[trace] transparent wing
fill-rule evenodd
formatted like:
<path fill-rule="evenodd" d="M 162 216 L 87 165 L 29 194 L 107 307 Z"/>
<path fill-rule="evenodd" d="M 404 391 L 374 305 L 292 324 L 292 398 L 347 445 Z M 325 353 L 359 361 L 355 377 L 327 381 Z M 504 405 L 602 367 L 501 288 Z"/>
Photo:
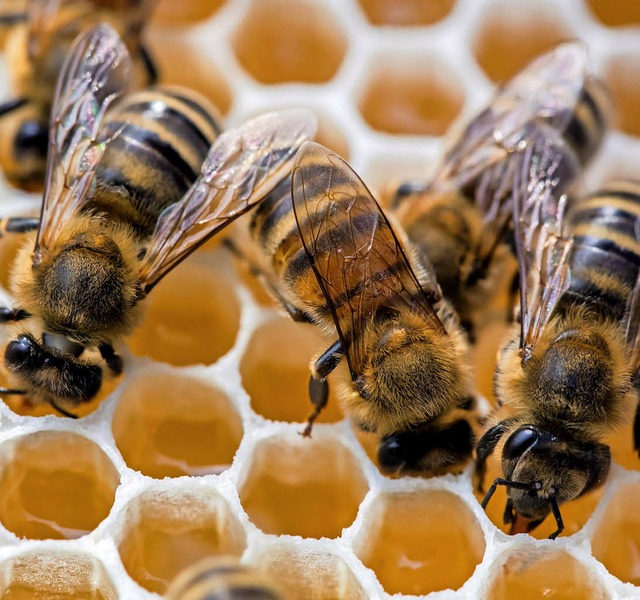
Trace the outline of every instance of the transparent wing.
<path fill-rule="evenodd" d="M 48 248 L 57 237 L 61 228 L 83 202 L 93 179 L 95 168 L 109 140 L 99 138 L 99 132 L 106 110 L 114 99 L 125 91 L 130 80 L 131 64 L 126 48 L 115 31 L 108 25 L 102 24 L 90 29 L 76 39 L 66 59 L 58 81 L 52 109 L 47 170 L 39 228 L 35 248 L 36 256 L 41 248 Z"/>
<path fill-rule="evenodd" d="M 563 131 L 569 122 L 574 108 L 579 98 L 587 76 L 587 56 L 585 46 L 577 41 L 560 45 L 550 52 L 536 59 L 500 88 L 489 106 L 471 121 L 446 153 L 433 182 L 433 186 L 452 185 L 457 188 L 463 187 L 473 180 L 483 171 L 503 158 L 522 143 L 525 126 L 533 121 L 544 121 L 559 131 Z"/>
<path fill-rule="evenodd" d="M 445 331 L 433 308 L 433 302 L 439 299 L 439 290 L 435 280 L 429 294 L 421 287 L 408 261 L 403 248 L 383 212 L 363 182 L 340 157 L 318 144 L 310 142 L 304 145 L 298 154 L 292 177 L 292 193 L 294 210 L 303 245 L 333 317 L 353 378 L 359 377 L 365 354 L 363 333 L 380 310 L 398 311 L 407 310 L 421 314 L 435 330 Z"/>
<path fill-rule="evenodd" d="M 516 247 L 520 271 L 521 335 L 521 351 L 524 361 L 528 358 L 545 325 L 551 316 L 559 298 L 570 284 L 569 258 L 572 245 L 572 240 L 565 231 L 564 219 L 567 197 L 563 194 L 567 182 L 574 180 L 578 167 L 577 160 L 554 129 L 542 127 L 531 139 L 523 155 L 521 170 L 516 173 L 513 192 L 513 203 Z"/>
<path fill-rule="evenodd" d="M 627 311 L 626 338 L 628 346 L 631 350 L 630 366 L 633 377 L 637 378 L 640 373 L 640 271 L 639 271 L 633 291 L 628 302 Z M 635 222 L 635 232 L 636 240 L 640 242 L 640 217 Z"/>
<path fill-rule="evenodd" d="M 292 162 L 298 148 L 316 133 L 316 117 L 308 110 L 289 110 L 263 114 L 244 123 L 241 127 L 227 131 L 217 138 L 202 166 L 201 174 L 180 202 L 168 207 L 160 216 L 139 272 L 141 289 L 146 293 L 168 272 L 219 230 L 244 213 L 261 200 L 290 173 Z"/>

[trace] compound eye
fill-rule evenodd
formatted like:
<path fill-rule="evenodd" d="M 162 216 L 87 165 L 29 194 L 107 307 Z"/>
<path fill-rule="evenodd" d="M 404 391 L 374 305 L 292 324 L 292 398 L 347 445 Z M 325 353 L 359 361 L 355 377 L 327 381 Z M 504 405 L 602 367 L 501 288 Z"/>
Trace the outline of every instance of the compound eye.
<path fill-rule="evenodd" d="M 509 460 L 522 456 L 526 450 L 533 446 L 540 438 L 540 434 L 536 429 L 526 426 L 518 429 L 509 437 L 503 449 L 503 457 Z"/>
<path fill-rule="evenodd" d="M 406 462 L 404 449 L 398 437 L 393 435 L 390 435 L 382 439 L 378 448 L 378 461 L 382 469 L 387 472 L 394 472 L 401 468 Z"/>
<path fill-rule="evenodd" d="M 28 155 L 39 157 L 46 157 L 48 149 L 49 127 L 47 123 L 36 121 L 24 121 L 18 131 L 14 143 L 17 157 L 24 157 Z"/>
<path fill-rule="evenodd" d="M 33 344 L 32 340 L 28 336 L 20 335 L 17 339 L 10 342 L 5 349 L 5 364 L 10 365 L 18 365 L 23 363 L 30 356 Z"/>

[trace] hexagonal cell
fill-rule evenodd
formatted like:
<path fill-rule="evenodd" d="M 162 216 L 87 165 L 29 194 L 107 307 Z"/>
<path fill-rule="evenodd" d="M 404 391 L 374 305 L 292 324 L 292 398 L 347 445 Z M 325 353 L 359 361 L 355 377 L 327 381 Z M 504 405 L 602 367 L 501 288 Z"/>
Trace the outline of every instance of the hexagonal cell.
<path fill-rule="evenodd" d="M 288 600 L 366 600 L 366 593 L 346 563 L 339 557 L 331 553 L 311 548 L 302 548 L 298 545 L 277 542 L 272 545 L 254 561 L 258 567 L 273 577 L 284 591 Z"/>
<path fill-rule="evenodd" d="M 591 516 L 603 493 L 602 488 L 598 488 L 583 496 L 560 506 L 560 510 L 565 528 L 560 535 L 565 536 L 572 535 L 580 530 Z M 487 517 L 499 528 L 506 533 L 510 533 L 511 526 L 504 524 L 503 518 L 506 501 L 506 491 L 504 486 L 498 486 L 486 509 Z M 502 440 L 487 463 L 487 471 L 485 479 L 483 492 L 478 492 L 474 484 L 474 490 L 477 500 L 481 502 L 489 485 L 498 477 L 503 477 L 500 461 L 503 443 Z M 538 539 L 545 539 L 558 529 L 554 517 L 550 514 L 530 535 Z M 522 533 L 517 530 L 512 533 Z M 507 436 L 503 436 L 505 442 Z"/>
<path fill-rule="evenodd" d="M 462 108 L 464 101 L 464 94 L 452 69 L 433 56 L 388 56 L 379 56 L 372 65 L 358 102 L 359 109 L 366 122 L 375 130 L 392 134 L 409 134 L 439 136 L 445 133 Z"/>
<path fill-rule="evenodd" d="M 9 559 L 0 564 L 0 596 L 7 599 L 18 600 L 116 600 L 118 596 L 113 584 L 110 580 L 103 565 L 95 558 L 76 552 L 59 551 L 36 552 L 31 551 Z"/>
<path fill-rule="evenodd" d="M 160 373 L 153 371 L 139 376 L 127 383 L 121 392 L 121 396 L 112 421 L 112 429 L 116 444 L 128 466 L 149 476 L 158 478 L 219 473 L 229 467 L 242 438 L 243 430 L 241 418 L 226 395 L 217 388 L 193 378 L 171 373 Z"/>
<path fill-rule="evenodd" d="M 599 20 L 605 25 L 614 27 L 621 26 L 636 26 L 640 24 L 640 4 L 631 0 L 586 0 L 587 6 L 595 16 Z"/>
<path fill-rule="evenodd" d="M 604 564 L 608 571 L 622 581 L 640 585 L 640 515 L 637 509 L 637 499 L 640 492 L 640 483 L 635 483 L 621 487 L 606 505 L 592 538 L 592 552 L 595 558 Z"/>
<path fill-rule="evenodd" d="M 17 234 L 8 234 L 0 237 L 0 283 L 7 291 L 10 287 L 11 273 L 15 260 L 18 251 L 25 242 L 25 235 Z M 31 236 L 27 236 L 32 240 Z"/>
<path fill-rule="evenodd" d="M 185 26 L 201 22 L 209 19 L 216 13 L 225 2 L 225 0 L 184 0 L 178 4 L 173 0 L 159 0 L 153 14 L 153 22 L 158 24 L 170 26 Z"/>
<path fill-rule="evenodd" d="M 491 571 L 493 575 L 489 590 L 485 600 L 510 600 L 514 598 L 521 600 L 537 600 L 541 598 L 552 598 L 556 600 L 574 600 L 578 598 L 586 600 L 607 600 L 608 595 L 587 567 L 565 552 L 542 550 L 528 546 L 526 549 L 507 556 L 499 567 L 494 567 Z"/>
<path fill-rule="evenodd" d="M 293 422 L 304 422 L 312 411 L 313 407 L 309 399 L 308 384 L 310 372 L 309 367 L 310 360 L 329 345 L 318 327 L 307 324 L 297 323 L 285 317 L 268 320 L 255 330 L 241 361 L 240 370 L 243 386 L 250 396 L 252 408 L 258 413 L 269 419 Z M 336 381 L 333 375 L 329 377 L 330 392 L 329 401 L 316 422 L 335 422 L 343 418 L 336 395 Z"/>
<path fill-rule="evenodd" d="M 156 62 L 160 77 L 160 83 L 178 85 L 193 89 L 201 94 L 215 106 L 222 114 L 226 114 L 230 109 L 233 99 L 231 89 L 217 65 L 199 49 L 188 41 L 188 37 L 179 31 L 160 30 L 151 28 L 147 37 L 150 53 Z M 182 4 L 171 3 L 171 6 L 178 6 L 182 9 Z"/>
<path fill-rule="evenodd" d="M 470 577 L 482 559 L 485 548 L 485 541 L 479 524 L 470 510 L 459 497 L 447 491 L 437 490 L 425 490 L 413 492 L 385 493 L 378 497 L 370 508 L 358 538 L 354 544 L 354 550 L 364 564 L 375 571 L 380 582 L 389 594 L 399 593 L 421 595 L 448 588 L 457 589 Z"/>
<path fill-rule="evenodd" d="M 620 428 L 614 431 L 607 437 L 606 442 L 610 447 L 613 461 L 617 464 L 627 469 L 634 470 L 640 469 L 640 461 L 634 445 L 633 423 L 629 422 Z"/>
<path fill-rule="evenodd" d="M 377 25 L 406 26 L 421 26 L 433 24 L 445 18 L 451 12 L 456 0 L 359 0 L 360 5 L 370 23 Z"/>
<path fill-rule="evenodd" d="M 346 160 L 349 160 L 350 151 L 348 141 L 342 130 L 335 125 L 331 120 L 322 115 L 318 115 L 318 130 L 315 139 L 317 142 L 325 146 Z"/>
<path fill-rule="evenodd" d="M 260 441 L 254 451 L 249 468 L 239 488 L 240 499 L 251 521 L 265 533 L 295 535 L 317 538 L 323 537 L 334 538 L 340 536 L 343 528 L 350 526 L 356 516 L 359 505 L 367 492 L 368 485 L 357 461 L 351 453 L 336 437 L 316 429 L 311 440 L 293 433 Z"/>
<path fill-rule="evenodd" d="M 246 535 L 225 500 L 213 489 L 201 487 L 192 491 L 182 489 L 171 492 L 148 490 L 127 504 L 124 514 L 124 528 L 117 541 L 119 552 L 125 568 L 133 579 L 148 590 L 162 594 L 178 573 L 198 561 L 211 556 L 241 556 L 246 546 Z"/>
<path fill-rule="evenodd" d="M 495 82 L 502 82 L 511 77 L 535 57 L 549 50 L 558 43 L 573 37 L 571 31 L 565 27 L 560 16 L 555 14 L 551 4 L 529 3 L 515 4 L 506 0 L 497 0 L 484 13 L 473 40 L 473 51 L 477 61 L 488 77 Z"/>
<path fill-rule="evenodd" d="M 205 264 L 205 255 L 198 255 L 191 258 L 174 270 L 156 287 L 145 301 L 145 315 L 142 322 L 128 342 L 134 353 L 179 366 L 195 364 L 212 364 L 229 351 L 234 344 L 239 326 L 240 310 L 233 283 L 221 267 L 210 260 Z"/>
<path fill-rule="evenodd" d="M 109 514 L 120 479 L 117 471 L 105 453 L 94 443 L 82 436 L 68 432 L 50 431 L 41 431 L 4 442 L 0 447 L 0 519 L 5 527 L 20 537 L 35 539 L 72 539 L 87 534 L 98 526 Z"/>
<path fill-rule="evenodd" d="M 320 3 L 303 0 L 252 0 L 244 18 L 233 36 L 232 45 L 239 62 L 248 73 L 261 84 L 276 84 L 292 82 L 323 83 L 330 80 L 335 74 L 347 50 L 347 41 L 341 26 L 327 9 Z"/>
<path fill-rule="evenodd" d="M 637 82 L 640 77 L 640 58 L 635 55 L 618 55 L 613 57 L 605 64 L 604 79 L 610 90 L 615 107 L 614 114 L 614 126 L 625 133 L 636 136 L 640 136 L 640 116 L 637 109 L 640 98 L 640 91 Z"/>

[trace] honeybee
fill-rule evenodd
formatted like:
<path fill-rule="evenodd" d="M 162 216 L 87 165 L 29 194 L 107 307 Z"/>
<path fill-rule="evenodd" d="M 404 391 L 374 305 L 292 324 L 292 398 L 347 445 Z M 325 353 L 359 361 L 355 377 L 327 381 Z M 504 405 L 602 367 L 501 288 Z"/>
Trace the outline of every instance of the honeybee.
<path fill-rule="evenodd" d="M 501 350 L 495 377 L 496 397 L 513 414 L 488 430 L 478 442 L 476 467 L 480 490 L 488 456 L 492 454 L 501 438 L 508 434 L 502 449 L 503 478 L 494 480 L 482 503 L 485 508 L 498 485 L 507 487 L 506 523 L 511 523 L 513 532 L 531 531 L 552 512 L 558 526 L 549 538 L 555 538 L 564 528 L 559 506 L 603 484 L 610 466 L 610 448 L 601 441 L 629 416 L 638 398 L 632 382 L 640 363 L 640 312 L 637 305 L 640 298 L 640 186 L 621 182 L 585 199 L 574 202 L 565 223 L 566 196 L 561 187 L 566 171 L 580 169 L 562 139 L 546 133 L 530 139 L 513 199 L 517 253 L 520 270 L 520 330 Z"/>
<path fill-rule="evenodd" d="M 50 115 L 57 80 L 65 57 L 74 39 L 90 26 L 104 21 L 113 25 L 121 34 L 132 56 L 136 57 L 145 71 L 148 84 L 156 83 L 157 77 L 156 68 L 141 38 L 143 29 L 151 13 L 156 0 L 24 0 L 24 23 L 14 26 L 7 41 L 6 52 L 15 97 L 0 105 L 1 133 L 4 142 L 0 147 L 0 162 L 9 183 L 33 191 L 41 190 L 45 177 Z M 0 9 L 0 23 L 14 23 L 19 16 L 10 5 L 6 12 Z"/>
<path fill-rule="evenodd" d="M 451 307 L 443 298 L 430 267 L 421 265 L 399 229 L 395 231 L 369 190 L 344 160 L 317 143 L 307 142 L 298 151 L 289 189 L 284 182 L 252 213 L 246 238 L 237 237 L 234 243 L 294 320 L 318 324 L 336 338 L 329 348 L 312 362 L 309 393 L 314 409 L 303 434 L 309 435 L 314 421 L 328 400 L 327 376 L 345 359 L 349 371 L 338 369 L 341 380 L 339 395 L 345 411 L 364 429 L 378 434 L 381 439 L 378 451 L 380 466 L 388 472 L 412 471 L 434 474 L 463 466 L 470 458 L 473 445 L 473 405 L 466 338 Z"/>
<path fill-rule="evenodd" d="M 243 565 L 232 559 L 216 557 L 203 560 L 186 569 L 176 578 L 167 591 L 166 597 L 170 600 L 284 600 L 284 596 L 273 581 L 266 575 L 256 569 Z"/>
<path fill-rule="evenodd" d="M 97 349 L 110 371 L 116 374 L 122 370 L 122 361 L 112 346 L 126 337 L 140 320 L 143 299 L 164 276 L 214 234 L 261 200 L 280 180 L 288 176 L 296 149 L 315 131 L 315 117 L 304 109 L 264 114 L 218 136 L 209 149 L 208 145 L 218 132 L 215 118 L 191 96 L 174 89 L 133 93 L 107 112 L 115 99 L 122 95 L 130 79 L 131 61 L 125 45 L 111 26 L 102 23 L 77 38 L 65 62 L 54 98 L 47 175 L 38 231 L 29 235 L 17 256 L 10 285 L 18 307 L 0 312 L 3 321 L 18 321 L 30 317 L 39 319 L 45 332 L 41 343 L 32 335 L 24 333 L 7 345 L 4 360 L 10 374 L 34 400 L 46 401 L 66 416 L 73 416 L 60 405 L 88 401 L 101 386 L 101 365 L 79 358 L 85 348 Z"/>
<path fill-rule="evenodd" d="M 429 183 L 408 182 L 397 188 L 393 196 L 396 217 L 419 253 L 432 263 L 444 295 L 456 308 L 465 327 L 472 333 L 480 311 L 487 306 L 500 289 L 500 281 L 508 270 L 511 252 L 504 242 L 511 227 L 510 190 L 515 164 L 512 157 L 526 146 L 527 137 L 540 125 L 560 132 L 582 167 L 588 162 L 600 146 L 606 130 L 609 98 L 600 81 L 587 75 L 587 59 L 585 47 L 575 42 L 562 45 L 535 60 L 499 89 L 489 106 L 477 115 L 454 140 Z"/>

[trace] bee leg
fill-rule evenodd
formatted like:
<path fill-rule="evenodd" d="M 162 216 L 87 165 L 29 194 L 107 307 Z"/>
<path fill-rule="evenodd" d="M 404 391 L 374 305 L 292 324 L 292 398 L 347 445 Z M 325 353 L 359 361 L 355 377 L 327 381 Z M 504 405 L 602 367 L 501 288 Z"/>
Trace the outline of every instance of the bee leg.
<path fill-rule="evenodd" d="M 7 395 L 26 395 L 27 391 L 26 390 L 22 390 L 7 388 L 0 387 L 0 394 Z"/>
<path fill-rule="evenodd" d="M 309 382 L 309 393 L 310 399 L 315 408 L 307 420 L 307 425 L 302 434 L 305 437 L 310 437 L 314 422 L 322 410 L 327 405 L 329 391 L 328 384 L 326 380 L 329 375 L 336 367 L 339 363 L 343 355 L 342 345 L 339 339 L 323 353 L 313 364 Z"/>
<path fill-rule="evenodd" d="M 27 103 L 27 98 L 19 98 L 17 99 L 13 99 L 0 104 L 0 117 L 1 117 L 22 107 Z"/>
<path fill-rule="evenodd" d="M 109 344 L 104 344 L 99 347 L 100 354 L 106 362 L 113 375 L 121 375 L 123 368 L 123 362 L 121 357 L 115 353 L 113 347 Z"/>
<path fill-rule="evenodd" d="M 0 219 L 0 237 L 7 233 L 15 234 L 14 233 L 19 234 L 37 230 L 39 226 L 39 218 L 21 217 L 5 217 Z"/>
<path fill-rule="evenodd" d="M 78 416 L 64 409 L 57 404 L 53 399 L 49 399 L 49 404 L 57 411 L 64 416 L 70 418 L 74 419 L 78 419 Z"/>
<path fill-rule="evenodd" d="M 557 526 L 557 530 L 548 537 L 553 540 L 564 530 L 564 525 L 563 521 L 557 501 L 555 497 L 551 497 L 550 502 L 553 515 L 556 521 Z"/>
<path fill-rule="evenodd" d="M 147 71 L 148 80 L 147 84 L 150 86 L 156 84 L 159 78 L 158 72 L 155 61 L 151 56 L 148 50 L 144 44 L 140 44 L 139 51 L 140 58 L 146 71 Z"/>
<path fill-rule="evenodd" d="M 493 452 L 502 436 L 510 429 L 514 421 L 513 419 L 507 419 L 499 423 L 485 432 L 479 441 L 476 448 L 476 457 L 475 472 L 477 480 L 477 489 L 480 493 L 483 489 L 484 483 L 484 479 L 486 472 L 486 463 L 489 457 Z"/>
<path fill-rule="evenodd" d="M 18 321 L 25 319 L 30 317 L 30 313 L 22 309 L 13 309 L 6 307 L 0 307 L 0 323 L 4 323 Z"/>

